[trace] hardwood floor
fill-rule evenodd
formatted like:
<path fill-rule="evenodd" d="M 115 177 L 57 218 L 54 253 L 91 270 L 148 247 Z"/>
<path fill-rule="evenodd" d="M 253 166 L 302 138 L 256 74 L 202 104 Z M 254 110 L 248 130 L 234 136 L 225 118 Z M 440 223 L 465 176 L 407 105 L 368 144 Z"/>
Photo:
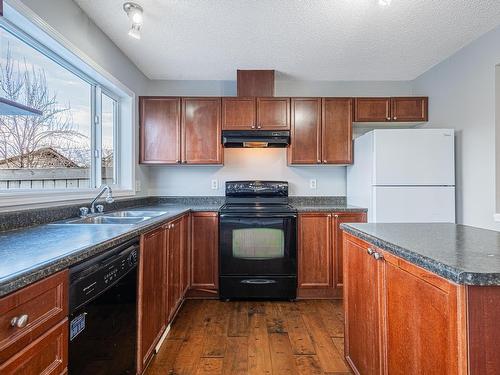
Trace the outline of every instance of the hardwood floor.
<path fill-rule="evenodd" d="M 299 375 L 352 374 L 343 357 L 343 314 L 342 301 L 334 300 L 313 300 L 293 302 L 225 302 L 214 300 L 187 300 L 172 325 L 169 335 L 163 344 L 159 352 L 153 359 L 146 373 L 150 375 L 213 375 L 217 374 L 232 375 L 277 375 L 294 374 Z"/>

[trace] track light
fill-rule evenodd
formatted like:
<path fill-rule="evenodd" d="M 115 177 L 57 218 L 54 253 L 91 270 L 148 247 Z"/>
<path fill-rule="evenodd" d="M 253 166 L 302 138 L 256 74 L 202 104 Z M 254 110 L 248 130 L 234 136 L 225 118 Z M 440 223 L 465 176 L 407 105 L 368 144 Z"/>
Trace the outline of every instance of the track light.
<path fill-rule="evenodd" d="M 128 35 L 136 39 L 141 39 L 141 30 L 143 23 L 143 8 L 139 5 L 135 3 L 131 2 L 127 2 L 123 4 L 123 8 L 130 20 L 131 24 L 130 31 L 129 29 Z"/>

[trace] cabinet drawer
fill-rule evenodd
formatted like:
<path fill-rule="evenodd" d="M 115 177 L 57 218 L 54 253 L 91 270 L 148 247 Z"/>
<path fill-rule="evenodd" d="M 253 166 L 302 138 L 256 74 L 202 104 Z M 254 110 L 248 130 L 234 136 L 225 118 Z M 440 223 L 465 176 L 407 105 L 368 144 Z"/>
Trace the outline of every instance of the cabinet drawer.
<path fill-rule="evenodd" d="M 43 335 L 9 360 L 0 366 L 0 373 L 5 375 L 16 374 L 36 374 L 53 375 L 66 373 L 68 358 L 68 321 L 65 319 Z"/>
<path fill-rule="evenodd" d="M 24 348 L 67 316 L 68 309 L 67 305 L 68 285 L 68 271 L 63 271 L 24 288 L 1 299 L 0 300 L 0 363 L 4 362 L 12 356 Z M 25 325 L 21 327 L 12 325 L 12 319 L 27 316 L 27 321 Z"/>

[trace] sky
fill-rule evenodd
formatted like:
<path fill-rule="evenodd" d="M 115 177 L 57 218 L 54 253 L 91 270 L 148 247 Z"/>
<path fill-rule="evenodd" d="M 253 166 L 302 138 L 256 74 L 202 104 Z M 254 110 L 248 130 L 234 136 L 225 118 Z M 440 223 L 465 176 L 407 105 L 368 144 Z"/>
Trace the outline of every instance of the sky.
<path fill-rule="evenodd" d="M 81 146 L 90 149 L 90 133 L 91 111 L 90 102 L 91 88 L 90 84 L 59 65 L 44 55 L 23 42 L 0 27 L 0 61 L 4 64 L 8 49 L 10 48 L 13 60 L 19 61 L 21 70 L 25 70 L 24 59 L 27 62 L 28 68 L 43 69 L 45 73 L 49 90 L 51 94 L 56 94 L 58 102 L 62 107 L 70 107 L 71 114 L 73 121 L 73 128 L 86 137 Z M 110 98 L 103 97 L 102 107 L 103 107 L 102 119 L 103 135 L 103 149 L 112 148 L 113 144 L 112 129 L 113 104 Z"/>

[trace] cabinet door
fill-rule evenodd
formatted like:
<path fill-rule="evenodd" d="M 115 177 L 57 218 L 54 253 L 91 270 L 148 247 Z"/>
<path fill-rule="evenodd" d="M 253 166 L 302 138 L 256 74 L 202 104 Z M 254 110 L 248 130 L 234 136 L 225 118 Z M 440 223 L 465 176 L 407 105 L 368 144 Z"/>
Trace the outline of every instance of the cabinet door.
<path fill-rule="evenodd" d="M 316 164 L 321 163 L 321 99 L 317 98 L 291 98 L 291 143 L 288 149 L 288 164 Z"/>
<path fill-rule="evenodd" d="M 355 109 L 354 122 L 384 122 L 391 121 L 391 98 L 385 97 L 381 97 L 377 98 L 355 98 Z"/>
<path fill-rule="evenodd" d="M 256 128 L 256 102 L 255 98 L 222 98 L 222 128 L 225 130 L 251 130 Z"/>
<path fill-rule="evenodd" d="M 179 163 L 181 158 L 180 151 L 181 140 L 180 115 L 180 98 L 164 97 L 139 97 L 140 119 L 140 162 L 146 164 L 174 164 Z"/>
<path fill-rule="evenodd" d="M 221 98 L 182 98 L 182 125 L 183 163 L 190 164 L 223 164 L 221 136 Z"/>
<path fill-rule="evenodd" d="M 264 130 L 286 130 L 290 129 L 290 98 L 257 98 L 257 128 Z"/>
<path fill-rule="evenodd" d="M 5 375 L 10 374 L 33 374 L 56 375 L 67 373 L 68 355 L 68 322 L 66 318 L 64 320 L 52 328 L 6 362 L 0 365 L 0 373 Z"/>
<path fill-rule="evenodd" d="M 190 234 L 190 230 L 191 220 L 190 215 L 184 215 L 181 220 L 181 258 L 182 262 L 181 267 L 182 276 L 181 281 L 181 293 L 183 299 L 190 285 Z"/>
<path fill-rule="evenodd" d="M 385 301 L 386 321 L 387 373 L 404 375 L 419 374 L 466 374 L 466 366 L 461 365 L 461 361 L 466 356 L 465 341 L 465 312 L 460 314 L 459 309 L 466 306 L 459 296 L 465 296 L 462 286 L 456 285 L 443 279 L 438 276 L 386 253 L 385 270 L 385 285 L 386 297 Z M 460 337 L 459 332 L 463 332 L 464 337 Z"/>
<path fill-rule="evenodd" d="M 139 306 L 138 325 L 138 363 L 139 371 L 144 368 L 166 326 L 165 313 L 165 292 L 166 282 L 165 278 L 166 252 L 166 233 L 164 229 L 160 228 L 141 237 L 141 252 L 139 264 L 139 285 L 138 302 Z"/>
<path fill-rule="evenodd" d="M 396 97 L 391 99 L 392 117 L 392 121 L 409 122 L 428 121 L 428 97 Z"/>
<path fill-rule="evenodd" d="M 218 214 L 215 212 L 194 212 L 192 216 L 191 257 L 191 287 L 195 289 L 208 290 L 218 290 Z"/>
<path fill-rule="evenodd" d="M 333 236 L 334 272 L 334 288 L 341 288 L 343 285 L 343 253 L 344 255 L 342 230 L 340 228 L 341 223 L 351 223 L 366 222 L 367 218 L 366 213 L 362 212 L 357 213 L 347 212 L 341 212 L 337 213 L 334 213 L 333 230 Z"/>
<path fill-rule="evenodd" d="M 382 285 L 381 277 L 383 261 L 377 261 L 367 253 L 369 245 L 349 235 L 344 235 L 344 300 L 345 322 L 345 355 L 348 362 L 357 374 L 382 374 L 383 368 L 381 340 L 381 315 L 379 307 Z M 407 301 L 398 301 L 406 306 Z"/>
<path fill-rule="evenodd" d="M 322 113 L 322 162 L 326 164 L 352 164 L 352 98 L 323 98 Z"/>
<path fill-rule="evenodd" d="M 181 278 L 182 280 L 181 267 L 182 260 L 181 258 L 182 236 L 182 220 L 180 218 L 170 223 L 166 224 L 167 238 L 167 286 L 166 290 L 167 306 L 166 320 L 167 322 L 171 321 L 181 301 Z"/>
<path fill-rule="evenodd" d="M 298 241 L 299 245 L 298 250 L 298 284 L 299 288 L 329 288 L 333 286 L 333 279 L 332 248 L 331 244 L 332 236 L 332 213 L 304 213 L 299 215 L 298 230 Z"/>

